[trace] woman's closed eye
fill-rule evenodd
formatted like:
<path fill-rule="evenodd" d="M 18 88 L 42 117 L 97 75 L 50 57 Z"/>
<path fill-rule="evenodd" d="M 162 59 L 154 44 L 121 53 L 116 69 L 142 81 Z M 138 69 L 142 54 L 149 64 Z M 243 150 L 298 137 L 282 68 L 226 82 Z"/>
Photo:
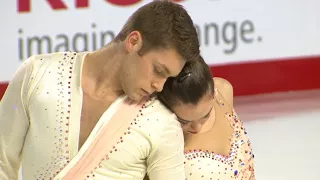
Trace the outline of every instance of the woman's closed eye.
<path fill-rule="evenodd" d="M 186 125 L 191 121 L 181 120 L 183 119 L 178 119 L 178 120 L 182 125 Z"/>

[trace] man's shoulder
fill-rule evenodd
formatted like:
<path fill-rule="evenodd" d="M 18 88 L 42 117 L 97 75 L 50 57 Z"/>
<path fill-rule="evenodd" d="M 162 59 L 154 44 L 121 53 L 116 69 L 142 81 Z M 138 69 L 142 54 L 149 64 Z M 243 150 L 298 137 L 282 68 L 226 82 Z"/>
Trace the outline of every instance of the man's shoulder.
<path fill-rule="evenodd" d="M 183 137 L 183 135 L 181 125 L 177 119 L 176 115 L 169 109 L 156 97 L 151 97 L 145 104 L 144 108 L 142 108 L 141 113 L 138 119 L 139 120 L 138 124 L 143 128 L 140 128 L 141 131 L 145 133 L 142 134 L 148 134 L 151 135 L 146 138 L 150 138 L 150 140 L 154 142 L 159 142 L 155 144 L 157 144 L 161 143 L 164 139 L 168 139 L 180 137 Z M 183 138 L 182 139 L 181 143 L 182 141 L 183 143 Z"/>
<path fill-rule="evenodd" d="M 45 53 L 41 54 L 33 55 L 27 59 L 33 61 L 33 63 L 37 64 L 41 63 L 42 64 L 48 62 L 52 62 L 50 63 L 56 62 L 62 64 L 67 61 L 72 60 L 76 58 L 76 56 L 81 56 L 85 55 L 86 52 L 81 52 L 79 53 L 70 51 L 68 52 L 59 52 Z"/>
<path fill-rule="evenodd" d="M 163 117 L 164 116 L 171 116 L 175 114 L 163 104 L 157 97 L 158 96 L 152 96 L 145 104 L 145 106 L 149 113 L 161 113 Z"/>
<path fill-rule="evenodd" d="M 145 103 L 145 107 L 143 110 L 143 116 L 145 116 L 145 118 L 151 119 L 155 119 L 151 122 L 157 122 L 160 126 L 160 124 L 165 125 L 179 125 L 175 114 L 169 109 L 155 96 L 153 97 L 152 97 Z"/>
<path fill-rule="evenodd" d="M 30 58 L 36 60 L 45 60 L 49 58 L 60 57 L 64 57 L 62 56 L 68 52 L 53 52 L 51 53 L 45 53 L 32 55 Z"/>

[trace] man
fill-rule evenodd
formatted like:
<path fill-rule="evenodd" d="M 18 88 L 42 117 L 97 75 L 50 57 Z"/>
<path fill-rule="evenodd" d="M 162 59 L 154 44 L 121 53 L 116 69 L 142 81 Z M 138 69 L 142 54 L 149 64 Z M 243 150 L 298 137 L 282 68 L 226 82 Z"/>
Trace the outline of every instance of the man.
<path fill-rule="evenodd" d="M 17 179 L 20 162 L 22 166 L 23 179 L 142 179 L 147 173 L 151 180 L 156 179 L 184 179 L 183 162 L 183 135 L 175 116 L 155 98 L 148 99 L 142 98 L 156 91 L 161 91 L 167 78 L 177 76 L 187 61 L 191 61 L 199 56 L 199 45 L 196 30 L 190 17 L 183 7 L 177 4 L 165 1 L 155 1 L 139 8 L 128 20 L 121 31 L 112 42 L 101 49 L 91 53 L 86 52 L 78 53 L 55 53 L 32 56 L 19 68 L 9 86 L 2 100 L 0 107 L 0 180 Z"/>

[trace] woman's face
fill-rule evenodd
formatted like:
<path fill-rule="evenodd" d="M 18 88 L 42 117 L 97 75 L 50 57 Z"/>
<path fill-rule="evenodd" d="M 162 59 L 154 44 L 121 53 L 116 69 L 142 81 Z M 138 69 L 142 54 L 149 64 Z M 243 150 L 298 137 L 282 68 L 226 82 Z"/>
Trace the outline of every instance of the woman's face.
<path fill-rule="evenodd" d="M 207 93 L 199 102 L 199 103 L 195 105 L 191 104 L 185 104 L 179 103 L 176 105 L 172 107 L 172 111 L 175 113 L 178 118 L 178 119 L 182 126 L 184 132 L 186 133 L 190 133 L 195 134 L 200 132 L 202 128 L 202 127 L 209 118 L 212 110 L 213 110 L 214 106 L 213 105 L 214 102 L 213 97 L 211 93 Z"/>

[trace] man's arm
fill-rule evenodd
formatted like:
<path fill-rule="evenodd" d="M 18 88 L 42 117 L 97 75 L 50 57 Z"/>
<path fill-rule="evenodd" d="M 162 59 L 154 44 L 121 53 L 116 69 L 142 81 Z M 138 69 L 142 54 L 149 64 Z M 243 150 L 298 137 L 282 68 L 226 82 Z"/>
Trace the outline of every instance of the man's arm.
<path fill-rule="evenodd" d="M 169 116 L 169 122 L 172 121 L 174 122 L 163 128 L 162 133 L 159 138 L 155 148 L 151 151 L 150 155 L 147 160 L 147 164 L 148 168 L 147 169 L 148 176 L 150 180 L 185 180 L 184 163 L 184 140 L 182 130 L 179 124 L 174 115 Z"/>
<path fill-rule="evenodd" d="M 28 96 L 27 90 L 29 83 L 30 76 L 32 69 L 32 58 L 28 58 L 19 68 L 15 74 L 8 87 L 0 103 L 0 180 L 14 180 L 18 179 L 18 171 L 20 167 L 21 157 L 21 151 L 24 143 L 24 139 L 29 125 L 28 117 L 26 108 L 27 94 Z"/>

